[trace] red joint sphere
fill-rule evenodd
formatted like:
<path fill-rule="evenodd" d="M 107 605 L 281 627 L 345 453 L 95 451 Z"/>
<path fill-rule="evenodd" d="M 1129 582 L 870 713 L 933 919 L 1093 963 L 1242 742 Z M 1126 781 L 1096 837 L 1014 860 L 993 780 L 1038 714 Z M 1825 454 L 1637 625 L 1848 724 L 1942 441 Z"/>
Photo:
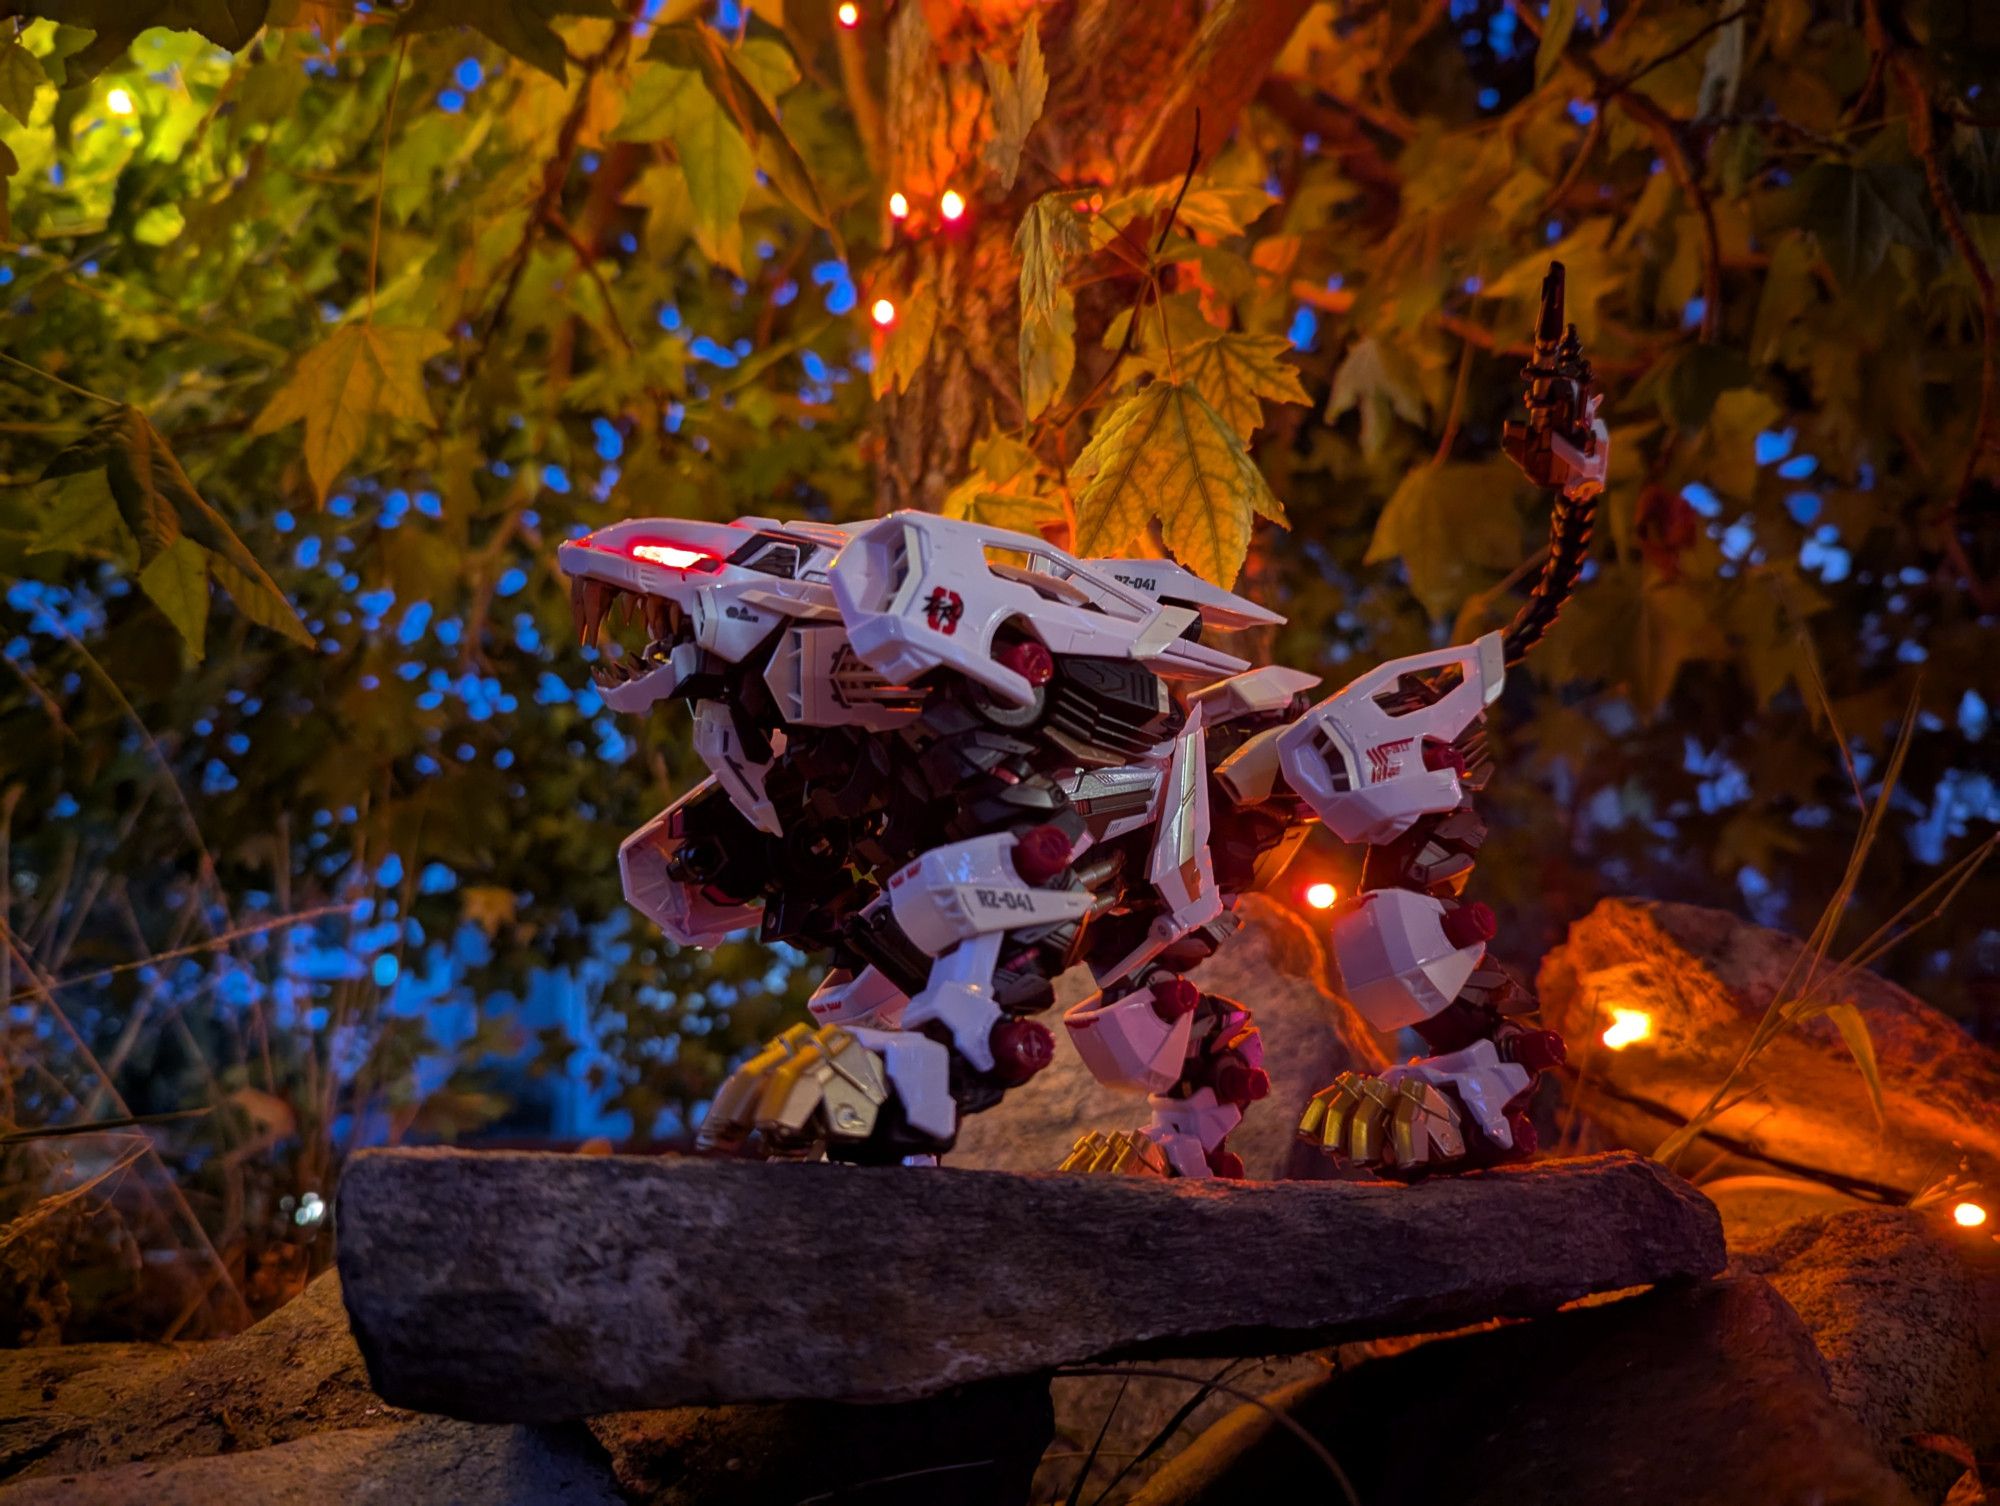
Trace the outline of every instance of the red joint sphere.
<path fill-rule="evenodd" d="M 1012 854 L 1015 868 L 1023 880 L 1032 885 L 1046 884 L 1069 865 L 1072 841 L 1063 831 L 1054 825 L 1042 825 L 1021 833 Z"/>
<path fill-rule="evenodd" d="M 1457 949 L 1489 941 L 1497 933 L 1497 922 L 1491 907 L 1482 902 L 1477 902 L 1457 909 L 1443 916 L 1442 926 L 1446 939 Z"/>
<path fill-rule="evenodd" d="M 1199 1002 L 1199 990 L 1184 978 L 1174 978 L 1151 985 L 1151 1001 L 1153 1010 L 1163 1020 L 1171 1023 L 1192 1012 Z"/>
<path fill-rule="evenodd" d="M 1006 1085 L 1015 1086 L 1026 1082 L 1053 1062 L 1054 1042 L 1051 1032 L 1038 1021 L 1011 1016 L 996 1023 L 988 1040 L 994 1057 L 994 1072 Z"/>
<path fill-rule="evenodd" d="M 1019 675 L 1032 686 L 1041 687 L 1052 678 L 1054 670 L 1053 656 L 1044 646 L 1031 640 L 1024 640 L 1002 647 L 995 656 L 997 662 Z"/>
<path fill-rule="evenodd" d="M 1505 1059 L 1512 1061 L 1535 1073 L 1549 1070 L 1566 1062 L 1566 1043 L 1560 1034 L 1551 1030 L 1531 1030 L 1509 1037 L 1501 1043 L 1501 1053 Z"/>
<path fill-rule="evenodd" d="M 1246 1176 L 1244 1163 L 1239 1155 L 1221 1147 L 1207 1153 L 1207 1160 L 1212 1174 L 1220 1179 L 1241 1180 Z"/>
<path fill-rule="evenodd" d="M 1463 778 L 1467 770 L 1466 760 L 1458 748 L 1451 743 L 1436 739 L 1426 739 L 1423 751 L 1424 767 L 1430 770 L 1450 769 Z"/>
<path fill-rule="evenodd" d="M 1218 1101 L 1241 1106 L 1267 1097 L 1270 1090 L 1270 1077 L 1263 1069 L 1250 1067 L 1239 1057 L 1232 1055 L 1221 1059 L 1214 1068 L 1212 1086 Z"/>

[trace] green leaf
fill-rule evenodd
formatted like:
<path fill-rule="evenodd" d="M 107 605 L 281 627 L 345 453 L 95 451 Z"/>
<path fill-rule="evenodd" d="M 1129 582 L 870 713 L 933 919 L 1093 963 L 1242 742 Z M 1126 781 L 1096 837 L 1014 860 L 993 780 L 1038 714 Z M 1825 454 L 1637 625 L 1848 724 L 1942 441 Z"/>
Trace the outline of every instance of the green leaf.
<path fill-rule="evenodd" d="M 612 140 L 653 141 L 671 138 L 694 106 L 714 110 L 720 108 L 709 94 L 698 70 L 643 60 L 636 68 L 623 98 L 620 120 L 609 134 Z"/>
<path fill-rule="evenodd" d="M 208 552 L 185 535 L 155 556 L 139 573 L 140 588 L 176 628 L 183 641 L 187 663 L 198 663 L 204 658 L 206 625 L 209 611 Z"/>
<path fill-rule="evenodd" d="M 1229 423 L 1191 385 L 1154 381 L 1106 412 L 1072 470 L 1070 481 L 1076 495 L 1076 551 L 1084 556 L 1116 556 L 1130 551 L 1157 518 L 1169 550 L 1190 569 L 1225 588 L 1233 583 L 1245 559 L 1254 515 L 1284 523 L 1284 511 Z"/>
<path fill-rule="evenodd" d="M 29 125 L 35 93 L 48 78 L 39 59 L 14 37 L 0 38 L 0 105 L 24 126 Z"/>
<path fill-rule="evenodd" d="M 1802 225 L 1812 232 L 1838 281 L 1850 288 L 1878 268 L 1892 243 L 1921 248 L 1930 244 L 1931 233 L 1923 183 L 1917 168 L 1903 163 L 1878 162 L 1859 166 L 1831 160 L 1815 163 L 1801 179 Z"/>
<path fill-rule="evenodd" d="M 1885 1104 L 1879 1065 L 1866 1019 L 1853 1003 L 1836 1003 L 1819 1010 L 1835 1025 L 1861 1073 L 1878 1123 L 1885 1119 Z"/>
<path fill-rule="evenodd" d="M 252 434 L 265 434 L 303 419 L 306 427 L 305 454 L 308 471 L 321 505 L 377 419 L 407 420 L 428 426 L 435 422 L 424 389 L 423 362 L 447 348 L 449 341 L 432 330 L 350 323 L 300 358 L 288 382 L 272 397 L 251 428 Z"/>
<path fill-rule="evenodd" d="M 1039 40 L 1037 19 L 1031 11 L 1021 39 L 1016 68 L 1011 69 L 1000 59 L 983 54 L 980 59 L 989 90 L 993 120 L 993 133 L 984 150 L 985 161 L 999 178 L 1003 189 L 1011 189 L 1018 175 L 1026 138 L 1043 111 L 1049 83 Z"/>
<path fill-rule="evenodd" d="M 675 67 L 694 70 L 743 135 L 764 155 L 765 166 L 780 193 L 815 224 L 826 230 L 840 250 L 838 229 L 799 150 L 781 124 L 775 111 L 746 74 L 736 54 L 704 23 L 681 23 L 658 28 L 645 56 Z"/>
<path fill-rule="evenodd" d="M 1715 399 L 1708 426 L 1710 449 L 1708 480 L 1729 496 L 1746 501 L 1755 493 L 1759 472 L 1755 452 L 1757 436 L 1777 423 L 1784 411 L 1777 402 L 1761 391 L 1749 386 L 1724 392 Z"/>
<path fill-rule="evenodd" d="M 1535 60 L 1534 80 L 1538 87 L 1546 82 L 1559 66 L 1574 30 L 1577 18 L 1577 0 L 1550 0 L 1543 22 Z"/>
<path fill-rule="evenodd" d="M 232 53 L 245 48 L 264 25 L 269 0 L 30 0 L 26 12 L 65 22 L 64 29 L 79 28 L 95 33 L 87 45 L 71 49 L 59 84 L 66 89 L 85 82 L 123 57 L 133 40 L 143 32 L 156 27 L 192 31 Z"/>
<path fill-rule="evenodd" d="M 1391 414 L 1413 424 L 1422 424 L 1427 410 L 1412 366 L 1399 352 L 1382 345 L 1371 335 L 1354 342 L 1336 373 L 1325 417 L 1330 423 L 1356 407 L 1360 410 L 1362 450 L 1370 459 L 1378 455 L 1387 441 Z"/>
<path fill-rule="evenodd" d="M 696 95 L 674 128 L 673 139 L 685 176 L 693 211 L 695 236 L 706 255 L 741 274 L 739 219 L 756 174 L 749 143 L 697 82 Z"/>
<path fill-rule="evenodd" d="M 44 471 L 44 477 L 61 477 L 103 468 L 121 520 L 139 544 L 141 570 L 188 535 L 207 549 L 210 571 L 252 621 L 280 632 L 303 646 L 317 648 L 316 642 L 286 598 L 227 522 L 198 492 L 163 437 L 140 410 L 122 404 L 94 424 L 82 438 L 56 455 Z"/>
<path fill-rule="evenodd" d="M 1413 592 L 1432 618 L 1445 621 L 1468 595 L 1485 584 L 1478 570 L 1506 570 L 1518 562 L 1522 554 L 1520 521 L 1507 474 L 1492 463 L 1452 463 L 1418 466 L 1404 477 L 1378 519 L 1363 563 L 1402 559 Z"/>
<path fill-rule="evenodd" d="M 414 0 L 398 26 L 398 34 L 418 34 L 462 25 L 478 31 L 504 50 L 561 82 L 566 82 L 567 50 L 551 22 L 560 14 L 616 20 L 623 12 L 612 0 Z"/>
<path fill-rule="evenodd" d="M 1705 425 L 1723 392 L 1747 387 L 1754 377 L 1748 359 L 1735 348 L 1712 344 L 1699 343 L 1685 347 L 1672 361 L 1659 386 L 1660 409 L 1669 422 L 1691 431 Z"/>
<path fill-rule="evenodd" d="M 1286 337 L 1226 331 L 1204 324 L 1207 337 L 1184 345 L 1177 341 L 1171 353 L 1163 348 L 1148 350 L 1141 362 L 1156 375 L 1191 383 L 1246 442 L 1263 421 L 1262 400 L 1305 404 L 1312 400 L 1299 381 L 1297 368 L 1279 359 L 1293 348 Z"/>

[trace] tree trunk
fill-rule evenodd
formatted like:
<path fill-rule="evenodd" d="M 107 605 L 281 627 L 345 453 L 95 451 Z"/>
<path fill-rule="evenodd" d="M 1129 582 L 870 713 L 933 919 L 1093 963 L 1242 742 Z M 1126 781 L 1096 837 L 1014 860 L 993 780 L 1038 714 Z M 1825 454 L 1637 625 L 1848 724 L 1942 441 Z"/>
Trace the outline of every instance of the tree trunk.
<path fill-rule="evenodd" d="M 1131 187 L 1182 172 L 1196 140 L 1196 110 L 1204 155 L 1220 147 L 1310 0 L 1220 0 L 1204 17 L 1193 0 L 1063 0 L 1045 7 L 1018 0 L 927 1 L 900 5 L 888 23 L 885 182 L 914 206 L 911 223 L 884 260 L 882 274 L 892 285 L 935 289 L 936 327 L 927 355 L 901 391 L 884 398 L 879 439 L 878 501 L 881 508 L 936 508 L 965 471 L 969 448 L 989 425 L 1016 431 L 1024 424 L 1019 381 L 1016 228 L 1032 200 L 1057 188 Z M 991 128 L 981 53 L 1013 64 L 1029 20 L 1038 24 L 1050 79 L 1046 107 L 1029 136 L 1019 175 L 1008 191 L 981 159 Z M 1104 328 L 1132 292 L 1113 282 L 1104 296 L 1079 300 L 1072 394 L 1090 389 L 1109 357 L 1099 349 Z M 971 208 L 957 226 L 937 224 L 934 206 L 947 187 L 961 193 Z M 1059 466 L 1074 456 L 1074 437 L 1052 432 L 1038 437 L 1046 459 Z"/>

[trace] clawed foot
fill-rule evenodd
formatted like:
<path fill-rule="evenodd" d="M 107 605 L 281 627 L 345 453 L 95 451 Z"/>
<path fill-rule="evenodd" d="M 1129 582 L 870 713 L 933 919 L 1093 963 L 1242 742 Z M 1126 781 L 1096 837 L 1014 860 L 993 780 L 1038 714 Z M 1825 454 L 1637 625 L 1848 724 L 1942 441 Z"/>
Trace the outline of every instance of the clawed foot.
<path fill-rule="evenodd" d="M 1380 1078 L 1346 1072 L 1310 1100 L 1297 1130 L 1300 1138 L 1322 1150 L 1361 1165 L 1406 1172 L 1431 1169 L 1464 1160 L 1467 1150 L 1460 1112 L 1449 1097 L 1429 1083 L 1409 1077 L 1392 1084 Z"/>
<path fill-rule="evenodd" d="M 842 1027 L 799 1024 L 785 1031 L 730 1075 L 718 1091 L 697 1138 L 698 1149 L 720 1153 L 752 1153 L 770 1157 L 805 1155 L 821 1144 L 865 1141 L 874 1131 L 891 1091 L 883 1060 Z"/>
<path fill-rule="evenodd" d="M 1093 1131 L 1080 1136 L 1069 1154 L 1059 1165 L 1058 1171 L 1094 1174 L 1115 1174 L 1169 1178 L 1174 1173 L 1162 1148 L 1141 1131 L 1102 1132 Z"/>

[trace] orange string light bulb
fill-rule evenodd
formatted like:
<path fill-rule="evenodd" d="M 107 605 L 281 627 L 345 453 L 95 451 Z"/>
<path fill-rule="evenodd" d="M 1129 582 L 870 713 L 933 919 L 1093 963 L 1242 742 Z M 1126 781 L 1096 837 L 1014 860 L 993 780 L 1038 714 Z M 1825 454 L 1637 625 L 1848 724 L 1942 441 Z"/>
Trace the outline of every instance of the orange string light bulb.
<path fill-rule="evenodd" d="M 885 297 L 874 301 L 870 312 L 875 325 L 886 328 L 895 321 L 897 311 L 893 302 Z"/>
<path fill-rule="evenodd" d="M 961 194 L 952 189 L 947 189 L 939 200 L 939 213 L 946 222 L 955 222 L 962 218 L 966 211 L 966 202 Z"/>
<path fill-rule="evenodd" d="M 836 18 L 840 26 L 847 29 L 853 29 L 859 26 L 861 18 L 860 7 L 851 0 L 844 0 L 836 8 Z"/>

